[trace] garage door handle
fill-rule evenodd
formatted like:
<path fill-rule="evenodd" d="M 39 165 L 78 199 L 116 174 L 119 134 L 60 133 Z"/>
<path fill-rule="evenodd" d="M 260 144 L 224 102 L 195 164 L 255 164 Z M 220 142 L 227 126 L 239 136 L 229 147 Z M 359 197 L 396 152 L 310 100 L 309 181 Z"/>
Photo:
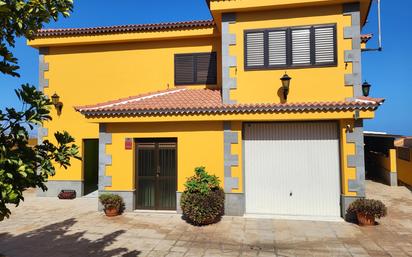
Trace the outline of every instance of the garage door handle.
<path fill-rule="evenodd" d="M 291 193 L 290 191 L 290 198 L 293 194 L 292 191 Z"/>

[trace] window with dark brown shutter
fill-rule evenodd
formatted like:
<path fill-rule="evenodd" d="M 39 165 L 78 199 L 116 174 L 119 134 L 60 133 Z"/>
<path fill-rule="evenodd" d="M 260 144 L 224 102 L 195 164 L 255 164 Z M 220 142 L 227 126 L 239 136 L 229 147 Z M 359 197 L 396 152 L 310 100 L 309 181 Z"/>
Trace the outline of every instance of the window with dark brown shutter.
<path fill-rule="evenodd" d="M 245 70 L 268 69 L 301 68 L 308 67 L 333 66 L 337 66 L 337 54 L 336 25 L 325 25 L 298 27 L 281 28 L 271 29 L 245 31 L 245 41 L 244 45 L 245 49 Z"/>
<path fill-rule="evenodd" d="M 181 54 L 175 54 L 175 85 L 185 85 L 208 84 L 217 84 L 217 56 L 215 52 L 210 53 Z"/>

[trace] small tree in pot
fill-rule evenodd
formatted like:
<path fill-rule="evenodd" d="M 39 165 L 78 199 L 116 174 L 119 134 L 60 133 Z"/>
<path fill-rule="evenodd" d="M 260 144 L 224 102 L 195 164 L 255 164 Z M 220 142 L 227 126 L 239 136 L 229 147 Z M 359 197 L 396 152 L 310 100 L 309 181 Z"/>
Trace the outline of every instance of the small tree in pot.
<path fill-rule="evenodd" d="M 358 224 L 362 226 L 368 226 L 375 225 L 375 219 L 379 219 L 387 215 L 387 209 L 385 205 L 381 201 L 377 200 L 369 199 L 358 199 L 350 205 L 347 211 L 348 215 L 357 216 Z"/>
<path fill-rule="evenodd" d="M 212 224 L 218 222 L 224 214 L 224 205 L 225 197 L 223 189 L 220 186 L 220 182 L 217 176 L 208 174 L 205 169 L 205 167 L 195 168 L 195 175 L 189 178 L 185 184 L 186 189 L 183 193 L 181 199 L 181 208 L 183 212 L 183 217 L 189 222 L 197 226 Z"/>
<path fill-rule="evenodd" d="M 99 196 L 99 199 L 101 203 L 104 207 L 104 211 L 106 215 L 106 216 L 111 217 L 117 216 L 122 213 L 122 212 L 124 208 L 124 202 L 122 197 L 118 195 L 112 194 L 103 194 Z"/>

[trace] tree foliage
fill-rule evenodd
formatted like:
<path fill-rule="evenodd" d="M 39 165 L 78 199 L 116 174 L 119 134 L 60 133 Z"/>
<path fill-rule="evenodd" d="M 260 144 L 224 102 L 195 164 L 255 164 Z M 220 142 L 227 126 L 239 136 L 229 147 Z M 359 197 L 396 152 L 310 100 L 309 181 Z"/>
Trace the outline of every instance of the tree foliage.
<path fill-rule="evenodd" d="M 15 37 L 24 37 L 28 39 L 33 39 L 37 30 L 41 29 L 44 23 L 48 23 L 52 20 L 57 20 L 59 16 L 68 17 L 73 8 L 73 0 L 0 0 L 0 22 L 1 26 L 0 33 L 0 58 L 3 58 L 0 62 L 0 72 L 13 76 L 19 77 L 17 70 L 19 69 L 18 60 L 9 49 L 15 47 Z"/>
<path fill-rule="evenodd" d="M 34 86 L 23 85 L 21 89 L 16 90 L 17 97 L 23 102 L 23 111 L 17 111 L 13 108 L 8 108 L 4 111 L 0 111 L 0 193 L 0 220 L 10 216 L 10 211 L 5 204 L 13 204 L 18 205 L 23 198 L 23 191 L 28 188 L 38 187 L 43 190 L 47 190 L 45 183 L 49 176 L 55 175 L 55 166 L 56 164 L 66 168 L 70 165 L 70 159 L 75 158 L 80 159 L 78 153 L 78 148 L 74 143 L 74 139 L 66 132 L 56 132 L 54 136 L 57 143 L 56 145 L 47 140 L 33 147 L 28 144 L 29 136 L 28 129 L 33 129 L 34 126 L 43 124 L 43 122 L 51 120 L 49 113 L 51 102 L 43 93 L 36 90 Z"/>
<path fill-rule="evenodd" d="M 69 165 L 72 158 L 80 159 L 78 152 L 78 148 L 74 143 L 75 139 L 66 132 L 56 132 L 54 135 L 56 144 L 47 140 L 35 146 L 28 146 L 29 134 L 36 126 L 41 126 L 46 122 L 51 120 L 50 112 L 51 102 L 48 97 L 34 87 L 27 84 L 16 90 L 17 96 L 22 103 L 22 109 L 19 111 L 14 108 L 6 108 L 4 111 L 0 110 L 0 221 L 11 214 L 7 204 L 13 204 L 17 206 L 24 198 L 22 192 L 28 188 L 37 187 L 47 191 L 46 183 L 49 177 L 55 175 L 55 166 L 58 165 L 66 169 Z M 32 40 L 37 30 L 42 28 L 45 23 L 58 19 L 60 15 L 66 18 L 73 9 L 73 0 L 0 0 L 0 21 L 1 25 L 0 36 L 0 72 L 6 75 L 18 76 L 18 61 L 9 49 L 15 47 L 15 37 L 24 37 Z"/>

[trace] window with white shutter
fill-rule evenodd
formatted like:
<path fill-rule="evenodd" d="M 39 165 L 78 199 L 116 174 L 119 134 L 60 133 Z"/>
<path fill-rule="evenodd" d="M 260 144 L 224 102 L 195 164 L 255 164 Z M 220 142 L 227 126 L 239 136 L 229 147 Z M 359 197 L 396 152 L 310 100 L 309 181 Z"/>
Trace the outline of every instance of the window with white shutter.
<path fill-rule="evenodd" d="M 262 69 L 275 69 L 324 66 L 330 66 L 337 65 L 336 25 L 320 25 L 318 26 L 294 27 L 289 28 L 248 31 L 245 32 L 245 70 Z"/>
<path fill-rule="evenodd" d="M 291 33 L 292 37 L 292 64 L 295 65 L 307 65 L 311 64 L 311 33 L 310 29 L 293 29 Z"/>
<path fill-rule="evenodd" d="M 249 67 L 263 67 L 265 64 L 264 43 L 264 37 L 265 33 L 263 32 L 254 32 L 252 33 L 247 33 L 246 36 L 246 65 Z"/>
<path fill-rule="evenodd" d="M 286 40 L 287 34 L 287 30 L 280 30 L 278 31 L 269 31 L 268 34 L 268 65 L 271 66 L 283 66 L 287 65 L 287 45 Z"/>
<path fill-rule="evenodd" d="M 334 63 L 335 61 L 335 27 L 329 26 L 331 27 L 322 27 L 316 28 L 314 29 L 315 33 L 315 63 L 318 64 L 327 64 Z"/>
<path fill-rule="evenodd" d="M 217 56 L 215 51 L 211 53 L 205 53 L 183 54 L 175 54 L 175 85 L 184 85 L 207 84 L 217 84 Z"/>

